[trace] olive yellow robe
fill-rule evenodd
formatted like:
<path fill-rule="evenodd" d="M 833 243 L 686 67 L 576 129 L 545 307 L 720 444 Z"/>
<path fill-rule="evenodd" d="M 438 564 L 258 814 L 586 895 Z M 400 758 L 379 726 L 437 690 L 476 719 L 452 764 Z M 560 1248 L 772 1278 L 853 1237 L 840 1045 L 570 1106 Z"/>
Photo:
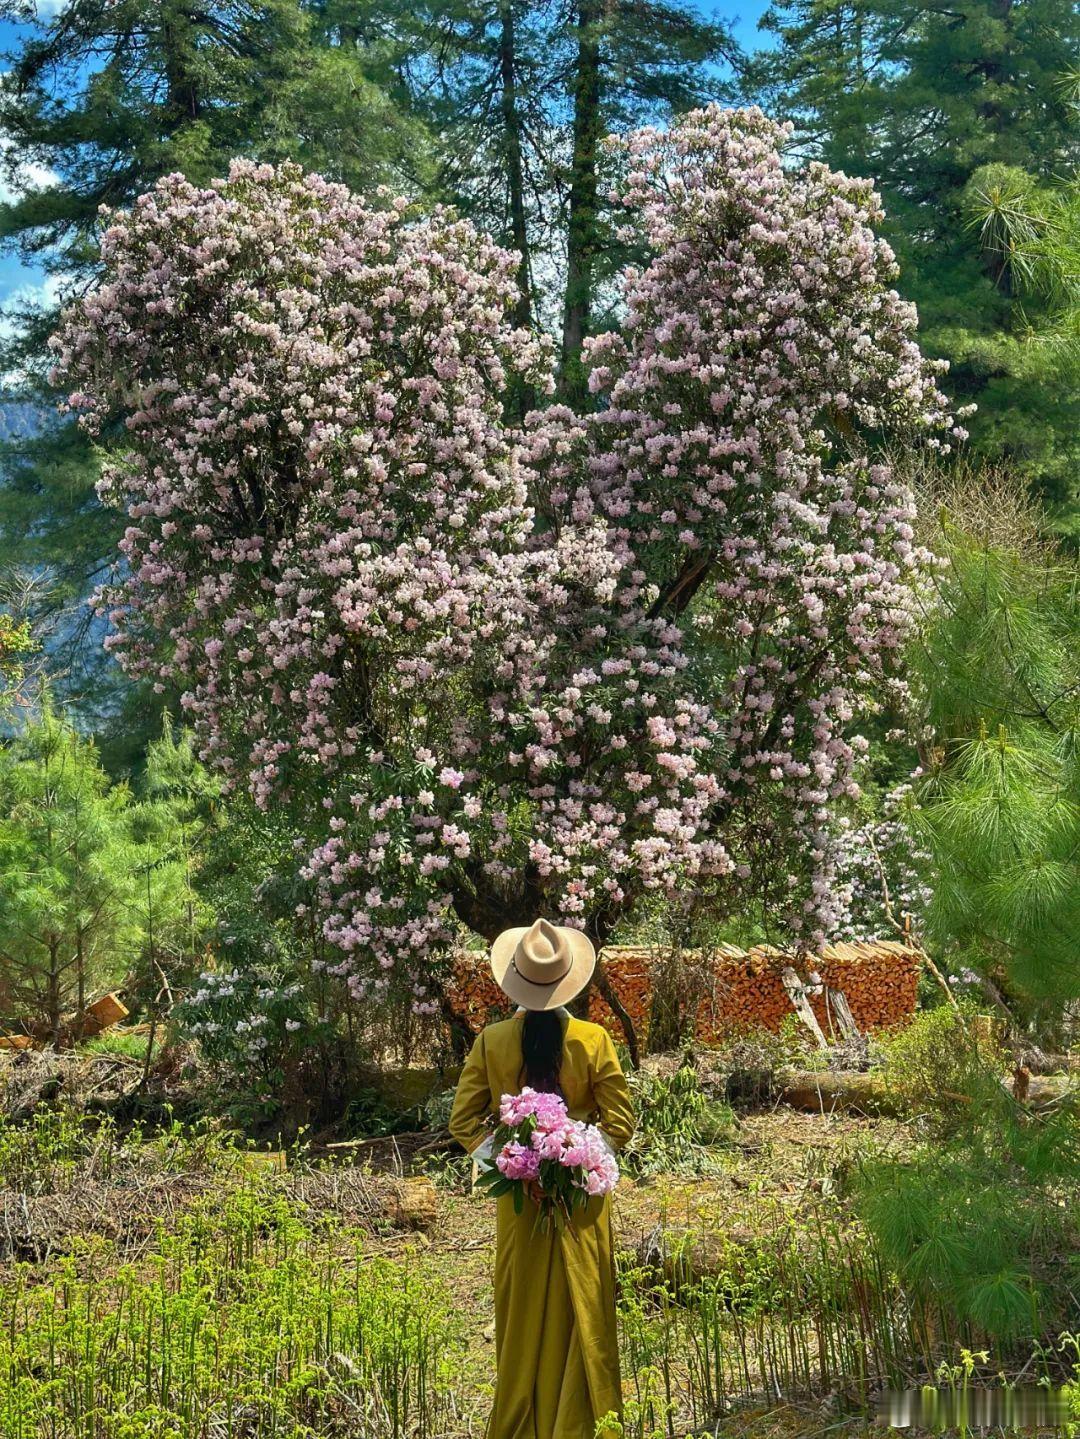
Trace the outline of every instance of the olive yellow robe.
<path fill-rule="evenodd" d="M 496 1390 L 485 1439 L 593 1439 L 596 1422 L 609 1412 L 622 1413 L 616 1322 L 615 1272 L 610 1196 L 596 1196 L 574 1214 L 573 1234 L 533 1229 L 537 1210 L 528 1200 L 521 1214 L 516 1214 L 511 1193 L 497 1199 L 495 1293 Z M 627 1085 L 610 1035 L 601 1027 L 564 1014 L 564 1049 L 559 1081 L 562 1095 L 572 1118 L 598 1123 L 616 1149 L 626 1143 L 634 1131 L 634 1116 Z M 450 1122 L 451 1133 L 471 1154 L 484 1139 L 503 1093 L 519 1093 L 524 1084 L 521 1043 L 523 1011 L 510 1019 L 489 1025 L 475 1041 L 459 1081 Z"/>

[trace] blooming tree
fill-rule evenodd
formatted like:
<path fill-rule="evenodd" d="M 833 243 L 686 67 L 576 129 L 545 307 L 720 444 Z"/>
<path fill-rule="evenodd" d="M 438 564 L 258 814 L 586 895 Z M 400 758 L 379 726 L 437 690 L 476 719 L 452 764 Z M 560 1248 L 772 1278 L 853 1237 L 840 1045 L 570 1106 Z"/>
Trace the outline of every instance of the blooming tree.
<path fill-rule="evenodd" d="M 854 788 L 855 725 L 897 652 L 913 569 L 911 497 L 879 457 L 886 444 L 947 446 L 956 430 L 915 340 L 915 314 L 893 292 L 894 258 L 873 232 L 879 206 L 867 183 L 781 163 L 784 132 L 757 113 L 706 109 L 666 132 L 644 131 L 622 140 L 627 213 L 652 258 L 624 278 L 624 325 L 588 347 L 596 413 L 582 417 L 554 404 L 511 429 L 502 400 L 517 376 L 550 390 L 549 347 L 513 326 L 515 258 L 446 213 L 413 220 L 403 203 L 374 207 L 312 175 L 242 163 L 206 190 L 171 176 L 110 223 L 103 240 L 104 284 L 70 310 L 55 342 L 58 368 L 87 427 L 122 416 L 130 443 L 108 460 L 101 492 L 129 515 L 118 581 L 101 596 L 122 663 L 158 683 L 177 679 L 208 758 L 265 806 L 286 801 L 306 813 L 303 864 L 346 979 L 359 997 L 405 992 L 417 1007 L 434 1004 L 439 963 L 460 920 L 486 936 L 543 912 L 604 936 L 644 893 L 698 885 L 727 907 L 762 901 L 811 938 L 831 928 L 832 815 Z"/>

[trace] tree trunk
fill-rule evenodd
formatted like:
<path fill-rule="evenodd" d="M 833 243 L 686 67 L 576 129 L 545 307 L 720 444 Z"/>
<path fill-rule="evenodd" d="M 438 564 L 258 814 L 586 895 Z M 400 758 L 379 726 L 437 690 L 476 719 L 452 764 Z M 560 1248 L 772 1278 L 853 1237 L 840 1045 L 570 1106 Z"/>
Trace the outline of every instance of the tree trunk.
<path fill-rule="evenodd" d="M 62 1027 L 62 1013 L 63 1007 L 60 980 L 60 967 L 58 955 L 59 943 L 57 937 L 51 937 L 48 943 L 49 967 L 46 983 L 46 1019 L 55 1045 L 59 1040 Z"/>
<path fill-rule="evenodd" d="M 200 117 L 201 107 L 197 84 L 190 68 L 194 38 L 192 33 L 194 21 L 191 10 L 184 4 L 166 6 L 163 11 L 161 31 L 166 85 L 167 133 L 171 135 L 185 124 Z"/>
<path fill-rule="evenodd" d="M 86 1003 L 85 965 L 82 927 L 77 928 L 77 1011 L 80 1015 L 85 1011 Z"/>
<path fill-rule="evenodd" d="M 597 162 L 601 135 L 601 62 L 599 30 L 602 13 L 601 0 L 579 0 L 576 25 L 577 49 L 574 84 L 573 144 L 567 239 L 567 274 L 563 313 L 562 355 L 559 388 L 561 397 L 570 402 L 580 402 L 587 394 L 581 363 L 582 344 L 590 326 L 594 263 L 597 249 L 598 191 Z"/>
<path fill-rule="evenodd" d="M 593 980 L 599 992 L 620 1023 L 627 1044 L 631 1065 L 636 1069 L 640 1067 L 640 1054 L 636 1028 L 630 1015 L 621 1002 L 610 982 L 602 963 L 598 961 Z"/>
<path fill-rule="evenodd" d="M 517 277 L 520 298 L 514 312 L 515 324 L 528 328 L 532 323 L 531 266 L 525 206 L 522 130 L 517 102 L 516 71 L 517 62 L 514 13 L 514 0 L 500 0 L 499 64 L 504 151 L 508 186 L 511 244 L 520 256 Z"/>
<path fill-rule="evenodd" d="M 500 0 L 499 65 L 500 100 L 503 130 L 503 145 L 508 189 L 510 241 L 519 256 L 517 279 L 519 297 L 513 313 L 514 324 L 522 328 L 531 328 L 533 321 L 531 259 L 526 213 L 522 129 L 517 94 L 517 58 L 514 7 L 516 0 Z M 535 388 L 523 380 L 515 380 L 508 398 L 508 410 L 519 421 L 536 406 Z"/>

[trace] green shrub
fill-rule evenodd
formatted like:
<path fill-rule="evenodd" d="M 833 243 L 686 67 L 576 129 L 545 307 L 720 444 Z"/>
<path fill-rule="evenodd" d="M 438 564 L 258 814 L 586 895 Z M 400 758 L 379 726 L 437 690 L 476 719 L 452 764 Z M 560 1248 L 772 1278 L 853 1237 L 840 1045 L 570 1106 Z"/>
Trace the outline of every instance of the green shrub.
<path fill-rule="evenodd" d="M 941 1304 L 925 1286 L 902 1276 L 889 1262 L 881 1244 L 835 1200 L 821 1200 L 809 1212 L 761 1192 L 749 1220 L 732 1227 L 726 1215 L 713 1227 L 672 1233 L 655 1230 L 632 1252 L 620 1254 L 618 1289 L 625 1372 L 653 1427 L 661 1427 L 673 1396 L 678 1401 L 682 1434 L 686 1424 L 712 1432 L 717 1417 L 736 1403 L 766 1397 L 771 1402 L 827 1392 L 864 1402 L 883 1388 L 908 1388 L 916 1378 L 931 1384 L 960 1353 L 986 1350 L 989 1372 L 1027 1370 L 1034 1380 L 1056 1381 L 1071 1365 L 1066 1336 L 1042 1346 L 1025 1332 L 994 1342 L 976 1321 Z"/>
<path fill-rule="evenodd" d="M 783 1023 L 778 1034 L 763 1028 L 748 1029 L 731 1037 L 710 1057 L 712 1066 L 723 1079 L 724 1096 L 732 1105 L 749 1108 L 772 1105 L 781 1091 L 784 1071 L 794 1068 L 810 1068 L 820 1061 L 821 1051 L 813 1049 L 808 1033 L 793 1013 Z"/>
<path fill-rule="evenodd" d="M 425 1126 L 433 1130 L 442 1130 L 448 1127 L 456 1092 L 453 1087 L 433 1092 L 423 1105 L 423 1119 Z"/>
<path fill-rule="evenodd" d="M 973 1015 L 944 1005 L 917 1013 L 907 1025 L 875 1041 L 874 1056 L 888 1087 L 907 1109 L 928 1119 L 937 1129 L 946 1131 L 965 1124 L 971 1107 L 1000 1089 L 1000 1079 L 1005 1067 L 1005 1056 L 995 1040 L 979 1034 L 972 1023 Z"/>
<path fill-rule="evenodd" d="M 139 1184 L 144 1176 L 226 1170 L 236 1167 L 240 1151 L 231 1132 L 213 1121 L 184 1126 L 176 1120 L 147 1137 L 139 1126 L 124 1131 L 111 1116 L 88 1116 L 69 1104 L 55 1108 L 39 1107 L 27 1121 L 15 1121 L 0 1114 L 0 1187 L 28 1197 L 70 1193 L 88 1180 L 113 1182 L 119 1187 Z"/>
<path fill-rule="evenodd" d="M 685 1065 L 667 1076 L 638 1071 L 631 1080 L 638 1120 L 637 1130 L 625 1153 L 628 1166 L 639 1174 L 656 1173 L 665 1170 L 703 1172 L 716 1167 L 717 1161 L 711 1150 L 730 1141 L 737 1124 L 729 1105 L 712 1099 L 701 1090 L 696 1072 L 691 1066 Z"/>

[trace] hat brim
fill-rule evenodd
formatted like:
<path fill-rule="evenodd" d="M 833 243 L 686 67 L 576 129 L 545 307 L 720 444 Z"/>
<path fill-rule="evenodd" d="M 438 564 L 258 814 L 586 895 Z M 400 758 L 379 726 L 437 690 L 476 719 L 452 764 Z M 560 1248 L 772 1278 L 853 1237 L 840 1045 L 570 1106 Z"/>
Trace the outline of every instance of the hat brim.
<path fill-rule="evenodd" d="M 539 1011 L 556 1008 L 569 1002 L 585 988 L 594 971 L 596 960 L 594 947 L 586 935 L 572 927 L 556 926 L 571 950 L 571 963 L 567 972 L 552 984 L 542 985 L 527 980 L 514 968 L 512 962 L 518 943 L 530 926 L 521 926 L 504 931 L 493 942 L 490 957 L 490 966 L 495 981 L 511 1000 L 529 1010 Z"/>

